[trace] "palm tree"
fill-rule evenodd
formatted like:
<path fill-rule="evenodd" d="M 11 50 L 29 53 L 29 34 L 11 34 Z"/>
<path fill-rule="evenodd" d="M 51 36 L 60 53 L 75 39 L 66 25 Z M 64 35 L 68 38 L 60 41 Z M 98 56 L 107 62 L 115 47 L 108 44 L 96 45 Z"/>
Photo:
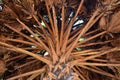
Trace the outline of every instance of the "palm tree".
<path fill-rule="evenodd" d="M 119 67 L 120 65 L 119 56 L 114 57 L 114 54 L 119 55 L 120 51 L 119 45 L 115 45 L 115 43 L 118 43 L 120 39 L 119 36 L 120 31 L 119 16 L 120 12 L 119 10 L 120 0 L 93 0 L 93 3 L 89 0 L 4 0 L 2 4 L 3 9 L 0 13 L 0 22 L 1 32 L 0 36 L 1 54 L 1 58 L 5 61 L 7 68 L 6 72 L 4 74 L 3 78 L 10 80 L 20 79 L 23 80 L 34 80 L 32 79 L 41 80 L 114 80 L 120 80 L 119 73 Z M 9 68 L 13 68 L 12 70 Z M 4 70 L 2 73 L 3 74 Z"/>

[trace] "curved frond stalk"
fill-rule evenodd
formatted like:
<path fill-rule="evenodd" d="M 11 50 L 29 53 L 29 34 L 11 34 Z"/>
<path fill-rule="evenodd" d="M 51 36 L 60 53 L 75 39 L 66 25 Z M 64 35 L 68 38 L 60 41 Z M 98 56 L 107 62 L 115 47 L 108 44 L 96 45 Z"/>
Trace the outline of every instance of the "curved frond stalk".
<path fill-rule="evenodd" d="M 54 29 L 55 35 L 55 43 L 56 47 L 55 45 L 56 49 L 56 54 L 59 55 L 60 53 L 60 46 L 58 45 L 60 45 L 59 41 L 60 43 L 59 38 L 58 26 L 56 25 L 58 25 L 57 21 L 56 17 L 57 18 L 55 10 L 55 8 L 56 7 L 52 6 L 53 17 L 55 30 Z"/>
<path fill-rule="evenodd" d="M 31 56 L 39 60 L 44 62 L 45 63 L 49 65 L 52 65 L 52 62 L 51 61 L 46 59 L 39 55 L 25 50 L 20 48 L 18 48 L 9 44 L 2 42 L 0 42 L 0 45 L 8 47 L 15 51 L 20 52 L 24 54 L 30 55 Z"/>
<path fill-rule="evenodd" d="M 42 21 L 43 21 L 48 30 L 51 35 L 53 34 L 52 29 L 51 31 L 50 27 L 47 22 L 43 19 L 42 14 L 41 16 L 38 12 L 38 15 Z M 36 21 L 37 21 L 37 20 L 36 19 Z"/>
<path fill-rule="evenodd" d="M 28 65 L 34 63 L 38 61 L 39 60 L 35 60 L 31 61 L 25 64 L 21 65 L 17 67 L 14 68 L 17 69 L 18 69 Z"/>
<path fill-rule="evenodd" d="M 120 49 L 118 48 L 115 48 L 108 50 L 104 52 L 100 52 L 97 54 L 86 57 L 83 59 L 78 59 L 70 62 L 67 64 L 73 65 L 73 66 L 79 63 L 79 62 L 83 62 L 89 60 L 97 58 L 95 57 L 100 57 L 101 56 L 109 53 L 109 54 L 114 51 L 118 51 L 117 50 L 119 51 Z M 113 64 L 113 66 L 114 66 L 114 65 Z"/>
<path fill-rule="evenodd" d="M 86 25 L 82 30 L 80 34 L 79 35 L 71 45 L 72 45 L 68 51 L 62 56 L 61 62 L 63 62 L 67 59 L 68 61 L 67 57 L 68 58 L 71 53 L 71 52 L 75 46 L 82 35 L 86 32 L 87 32 L 90 27 L 92 27 L 91 23 L 94 23 L 94 20 L 95 18 L 98 14 L 99 10 L 96 10 L 93 15 L 90 19 L 88 23 Z M 102 16 L 101 14 L 103 13 L 101 13 L 100 16 L 99 16 L 98 15 L 99 18 L 96 19 L 98 19 L 101 18 L 99 17 Z M 95 21 L 96 23 L 96 20 Z"/>
<path fill-rule="evenodd" d="M 47 4 L 49 4 L 47 0 L 45 0 L 47 10 L 50 23 L 52 27 L 53 35 L 55 35 L 54 30 L 54 25 L 52 17 L 50 11 L 49 5 Z"/>
<path fill-rule="evenodd" d="M 22 77 L 27 76 L 38 73 L 41 73 L 45 71 L 46 70 L 44 66 L 42 69 L 37 70 L 29 72 L 16 76 L 6 79 L 9 80 L 14 80 Z"/>
<path fill-rule="evenodd" d="M 5 41 L 9 41 L 21 43 L 29 45 L 31 45 L 38 46 L 33 43 L 27 41 L 16 39 L 14 39 L 6 38 Z"/>
<path fill-rule="evenodd" d="M 73 72 L 74 71 L 79 75 L 82 80 L 86 80 L 85 76 L 84 76 L 78 71 L 79 70 L 73 67 L 72 70 L 73 68 Z"/>
<path fill-rule="evenodd" d="M 51 51 L 51 55 L 53 60 L 53 64 L 57 64 L 56 63 L 58 60 L 59 59 L 54 47 L 54 44 L 50 38 L 48 38 L 48 44 L 50 48 Z"/>
<path fill-rule="evenodd" d="M 85 66 L 79 66 L 81 67 L 89 70 L 100 74 L 103 75 L 104 75 L 114 78 L 119 79 L 117 77 L 111 74 L 104 71 L 98 70 Z"/>
<path fill-rule="evenodd" d="M 41 46 L 38 42 L 26 35 L 20 32 L 13 28 L 11 28 L 13 27 L 7 24 L 5 24 L 5 26 L 17 33 L 24 37 L 32 42 L 34 42 L 38 47 L 42 47 Z"/>
<path fill-rule="evenodd" d="M 37 37 L 33 31 L 28 28 L 25 24 L 18 19 L 17 20 L 23 27 L 29 31 L 40 44 L 49 52 L 50 52 L 47 46 Z"/>
<path fill-rule="evenodd" d="M 65 28 L 65 8 L 63 4 L 62 9 L 62 23 L 61 28 L 60 32 L 61 30 L 60 35 L 60 48 L 62 48 L 63 40 L 63 35 Z"/>
<path fill-rule="evenodd" d="M 38 73 L 36 73 L 30 76 L 27 80 L 33 80 L 34 79 L 41 74 L 40 72 Z"/>
<path fill-rule="evenodd" d="M 82 45 L 75 46 L 78 47 L 83 47 L 95 45 L 100 44 L 102 44 L 100 45 L 105 44 L 111 42 L 113 40 L 108 40 L 110 41 L 101 42 L 93 43 L 95 42 L 91 43 Z"/>
<path fill-rule="evenodd" d="M 63 38 L 64 41 L 61 51 L 62 52 L 64 53 L 67 46 L 67 43 L 70 33 L 71 30 L 75 20 L 78 14 L 81 9 L 84 2 L 84 0 L 82 0 L 79 5 L 79 6 L 75 15 L 72 19 L 69 25 L 68 24 L 69 28 L 65 31 L 64 36 L 64 40 Z M 64 55 L 64 54 L 63 53 L 63 55 Z"/>
<path fill-rule="evenodd" d="M 91 63 L 85 62 L 81 62 L 76 65 L 84 65 L 89 66 L 87 65 L 92 66 L 116 66 L 114 67 L 119 66 L 120 66 L 120 63 L 115 63 L 117 64 L 113 63 L 115 64 L 109 63 Z"/>
<path fill-rule="evenodd" d="M 83 41 L 79 42 L 77 40 L 78 44 L 76 42 L 76 45 L 81 45 L 81 44 L 91 40 L 93 39 L 106 33 L 106 31 L 104 31 L 102 32 L 90 37 L 91 38 L 88 38 Z M 67 48 L 68 51 L 73 45 L 72 42 L 71 45 L 70 44 Z M 79 39 L 80 39 L 80 38 L 79 37 Z"/>

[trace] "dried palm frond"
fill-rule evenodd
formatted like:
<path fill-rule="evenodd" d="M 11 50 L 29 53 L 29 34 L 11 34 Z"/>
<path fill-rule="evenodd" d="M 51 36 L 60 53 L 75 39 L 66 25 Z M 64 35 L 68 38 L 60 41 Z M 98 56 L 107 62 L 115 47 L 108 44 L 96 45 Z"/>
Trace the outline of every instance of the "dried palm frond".
<path fill-rule="evenodd" d="M 3 34 L 0 35 L 0 45 L 8 50 L 13 52 L 7 53 L 8 57 L 5 61 L 10 64 L 7 65 L 9 74 L 6 74 L 4 78 L 8 80 L 13 80 L 17 79 L 28 80 L 34 79 L 39 80 L 93 80 L 94 76 L 96 76 L 96 80 L 100 80 L 95 74 L 103 75 L 104 79 L 110 79 L 114 78 L 119 80 L 119 76 L 114 72 L 116 67 L 120 66 L 120 60 L 111 61 L 111 57 L 108 56 L 111 54 L 115 54 L 120 51 L 120 48 L 115 46 L 114 47 L 108 46 L 114 39 L 104 41 L 100 38 L 109 32 L 115 32 L 110 29 L 116 27 L 113 29 L 119 28 L 119 22 L 114 24 L 114 20 L 118 20 L 117 16 L 119 11 L 113 14 L 109 13 L 108 14 L 113 20 L 108 21 L 109 26 L 105 31 L 104 27 L 106 27 L 106 18 L 104 18 L 105 14 L 109 11 L 113 11 L 118 8 L 119 1 L 114 0 L 110 3 L 108 3 L 107 8 L 104 4 L 104 0 L 102 4 L 96 1 L 95 0 L 92 6 L 92 2 L 89 6 L 90 1 L 85 0 L 77 0 L 76 2 L 71 0 L 70 1 L 64 0 L 32 0 L 34 1 L 26 0 L 13 0 L 9 2 L 9 0 L 4 0 L 4 10 L 0 14 L 1 22 L 1 26 L 7 29 L 7 31 L 3 33 L 10 32 L 7 35 Z M 86 13 L 81 18 L 82 12 Z M 10 73 L 10 67 L 14 68 Z M 83 19 L 84 16 L 84 19 L 87 14 L 86 20 Z M 110 5 L 114 3 L 116 5 Z M 90 7 L 92 10 L 89 11 Z M 94 4 L 95 8 L 93 8 Z M 114 8 L 110 8 L 110 6 Z M 13 73 L 16 72 L 16 74 Z M 4 35 L 4 40 L 3 38 Z"/>
<path fill-rule="evenodd" d="M 4 61 L 2 60 L 0 60 L 0 76 L 3 75 L 6 70 L 6 65 Z"/>

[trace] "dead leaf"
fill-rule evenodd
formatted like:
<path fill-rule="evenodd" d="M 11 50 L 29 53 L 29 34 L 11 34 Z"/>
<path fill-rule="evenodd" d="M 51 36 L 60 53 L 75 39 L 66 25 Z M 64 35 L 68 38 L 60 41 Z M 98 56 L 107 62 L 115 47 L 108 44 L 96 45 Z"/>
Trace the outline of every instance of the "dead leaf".
<path fill-rule="evenodd" d="M 99 23 L 99 27 L 102 29 L 112 33 L 120 33 L 120 11 L 118 12 L 117 12 L 113 14 L 110 15 L 110 21 L 107 17 L 103 16 L 100 20 Z"/>
<path fill-rule="evenodd" d="M 4 61 L 2 60 L 0 60 L 0 75 L 4 75 L 3 74 L 6 70 L 6 65 Z"/>
<path fill-rule="evenodd" d="M 105 30 L 106 28 L 106 22 L 107 24 L 105 16 L 104 16 L 100 19 L 99 24 L 100 28 Z"/>
<path fill-rule="evenodd" d="M 15 23 L 11 23 L 10 26 L 11 26 L 15 29 L 20 32 L 20 31 L 24 29 L 22 25 L 18 23 L 14 22 Z"/>
<path fill-rule="evenodd" d="M 111 16 L 111 19 L 109 23 L 108 31 L 114 33 L 120 33 L 120 11 L 116 13 Z"/>
<path fill-rule="evenodd" d="M 120 47 L 120 37 L 117 39 L 115 39 L 111 42 L 112 46 L 119 47 Z"/>

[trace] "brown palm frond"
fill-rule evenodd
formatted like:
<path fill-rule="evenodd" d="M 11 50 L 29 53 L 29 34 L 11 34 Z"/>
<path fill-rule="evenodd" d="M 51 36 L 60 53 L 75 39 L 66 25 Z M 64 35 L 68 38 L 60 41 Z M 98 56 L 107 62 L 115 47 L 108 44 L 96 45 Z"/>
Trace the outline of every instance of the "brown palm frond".
<path fill-rule="evenodd" d="M 120 29 L 119 22 L 119 8 L 120 0 L 102 0 L 101 2 L 98 0 L 93 0 L 93 4 L 87 0 L 29 0 L 4 0 L 4 8 L 2 12 L 0 12 L 0 27 L 2 27 L 0 30 L 1 34 L 0 35 L 0 49 L 6 48 L 7 52 L 3 51 L 0 55 L 6 63 L 10 63 L 5 65 L 8 69 L 6 73 L 9 72 L 4 78 L 8 80 L 13 80 L 17 79 L 26 80 L 30 80 L 34 79 L 39 80 L 92 80 L 91 76 L 96 73 L 100 75 L 107 76 L 105 79 L 107 80 L 109 77 L 114 78 L 119 80 L 119 75 L 114 71 L 119 70 L 120 62 L 118 55 L 116 59 L 115 53 L 117 56 L 120 50 L 119 45 L 115 44 L 120 42 L 118 37 L 120 32 L 119 27 Z M 14 67 L 12 71 L 9 70 L 11 66 Z M 4 74 L 5 70 L 4 71 L 0 74 Z M 15 75 L 14 72 L 18 72 Z M 108 34 L 110 37 L 107 38 Z M 78 21 L 82 21 L 81 23 Z M 95 75 L 96 79 L 97 80 L 97 78 Z"/>

